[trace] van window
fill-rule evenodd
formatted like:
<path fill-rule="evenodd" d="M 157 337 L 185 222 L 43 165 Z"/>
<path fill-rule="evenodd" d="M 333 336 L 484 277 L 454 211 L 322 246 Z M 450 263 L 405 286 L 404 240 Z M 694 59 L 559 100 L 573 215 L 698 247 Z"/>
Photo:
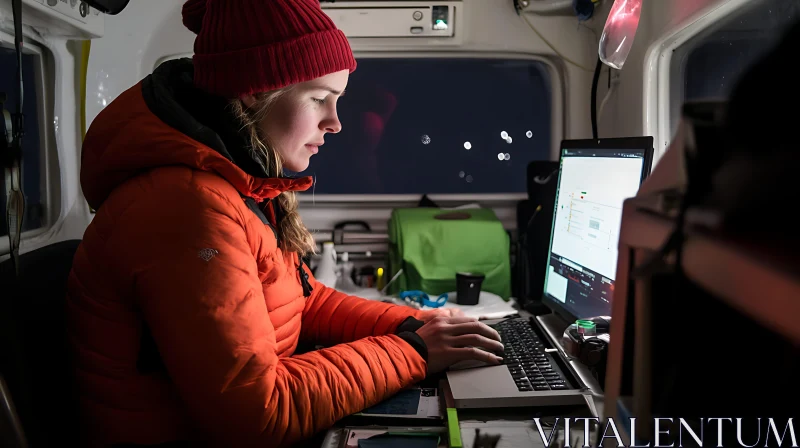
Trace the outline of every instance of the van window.
<path fill-rule="evenodd" d="M 731 92 L 739 78 L 746 70 L 775 45 L 790 25 L 800 19 L 800 0 L 760 0 L 754 1 L 710 29 L 700 34 L 683 46 L 682 50 L 684 57 L 675 59 L 683 65 L 683 100 L 726 99 Z"/>
<path fill-rule="evenodd" d="M 343 129 L 339 134 L 326 136 L 326 143 L 311 160 L 310 168 L 301 174 L 316 176 L 316 186 L 303 194 L 454 194 L 517 193 L 526 191 L 526 168 L 529 162 L 549 158 L 551 143 L 551 91 L 549 74 L 544 64 L 531 60 L 456 58 L 438 57 L 434 58 L 358 58 L 358 69 L 351 75 L 345 96 L 339 99 L 338 110 Z"/>
<path fill-rule="evenodd" d="M 39 109 L 36 80 L 39 73 L 39 55 L 23 54 L 24 103 L 23 101 L 24 127 L 23 154 L 21 171 L 23 192 L 25 197 L 25 212 L 23 222 L 23 231 L 38 229 L 44 225 L 45 217 L 46 181 L 43 177 L 44 156 L 43 147 L 40 140 Z M 7 100 L 4 106 L 10 113 L 15 113 L 18 102 L 18 84 L 16 80 L 16 71 L 17 63 L 15 49 L 0 45 L 0 92 L 6 93 Z M 0 236 L 6 236 L 8 232 L 6 217 L 6 208 L 7 194 L 3 169 L 3 179 L 0 183 L 0 208 L 2 215 L 0 222 Z"/>

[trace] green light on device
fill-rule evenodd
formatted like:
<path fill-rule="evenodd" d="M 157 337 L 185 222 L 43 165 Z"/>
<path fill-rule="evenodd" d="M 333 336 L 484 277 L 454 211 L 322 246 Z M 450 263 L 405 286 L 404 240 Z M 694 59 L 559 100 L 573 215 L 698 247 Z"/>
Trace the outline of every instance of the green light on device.
<path fill-rule="evenodd" d="M 578 333 L 587 336 L 594 336 L 596 333 L 596 324 L 589 320 L 585 320 L 581 319 L 576 321 L 575 324 L 577 328 Z"/>
<path fill-rule="evenodd" d="M 438 5 L 432 7 L 432 23 L 431 23 L 433 30 L 448 30 L 449 6 Z"/>

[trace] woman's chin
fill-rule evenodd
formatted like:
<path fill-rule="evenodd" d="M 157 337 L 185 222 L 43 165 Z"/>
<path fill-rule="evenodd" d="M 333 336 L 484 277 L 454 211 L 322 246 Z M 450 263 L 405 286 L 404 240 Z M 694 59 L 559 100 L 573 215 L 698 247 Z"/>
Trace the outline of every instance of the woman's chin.
<path fill-rule="evenodd" d="M 283 166 L 285 170 L 287 170 L 296 173 L 300 173 L 304 171 L 309 167 L 310 161 L 310 157 L 302 161 L 297 161 L 285 162 Z"/>

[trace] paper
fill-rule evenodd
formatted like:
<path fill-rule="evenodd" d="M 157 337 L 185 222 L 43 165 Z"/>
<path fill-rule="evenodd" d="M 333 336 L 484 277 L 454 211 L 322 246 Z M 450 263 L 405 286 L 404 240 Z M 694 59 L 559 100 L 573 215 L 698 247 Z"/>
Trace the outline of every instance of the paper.
<path fill-rule="evenodd" d="M 460 305 L 456 303 L 457 299 L 456 291 L 448 293 L 448 300 L 442 308 L 453 308 L 460 309 L 468 317 L 473 317 L 481 319 L 497 319 L 518 314 L 518 310 L 513 307 L 515 303 L 512 298 L 507 302 L 497 295 L 486 291 L 481 291 L 479 297 L 479 302 L 475 305 Z M 434 309 L 429 307 L 423 307 L 424 310 Z"/>
<path fill-rule="evenodd" d="M 379 429 L 357 428 L 353 428 L 348 431 L 346 446 L 348 448 L 357 448 L 361 440 L 367 439 L 374 436 L 387 433 L 389 429 Z"/>
<path fill-rule="evenodd" d="M 403 418 L 440 418 L 441 416 L 438 392 L 436 388 L 413 388 L 402 391 L 386 400 L 376 405 L 366 409 L 357 415 L 362 416 L 369 416 L 382 417 L 389 416 Z"/>
<path fill-rule="evenodd" d="M 466 316 L 481 319 L 497 319 L 517 315 L 518 311 L 514 306 L 516 303 L 513 298 L 508 301 L 503 300 L 500 296 L 486 291 L 481 291 L 479 297 L 479 302 L 475 305 L 461 305 L 456 302 L 457 292 L 448 292 L 448 301 L 444 304 L 442 308 L 454 308 L 462 310 Z M 388 296 L 382 296 L 378 291 L 378 297 L 373 293 L 361 295 L 359 297 L 393 303 L 398 305 L 413 306 L 396 297 Z M 440 294 L 428 294 L 432 301 L 438 298 Z M 435 308 L 424 306 L 417 306 L 418 309 L 431 310 Z M 413 305 L 418 305 L 415 301 Z"/>

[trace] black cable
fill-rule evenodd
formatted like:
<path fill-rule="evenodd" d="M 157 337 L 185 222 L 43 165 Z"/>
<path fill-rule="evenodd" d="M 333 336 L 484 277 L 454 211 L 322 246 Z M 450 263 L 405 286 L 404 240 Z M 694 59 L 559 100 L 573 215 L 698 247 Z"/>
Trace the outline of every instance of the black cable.
<path fill-rule="evenodd" d="M 19 94 L 17 105 L 17 120 L 21 120 L 23 108 L 23 97 L 24 89 L 23 85 L 22 52 L 23 39 L 22 34 L 22 22 L 21 18 L 22 0 L 12 0 L 12 10 L 15 33 L 15 46 L 17 62 L 17 74 L 16 72 Z M 16 133 L 21 135 L 22 131 L 20 128 L 19 130 L 15 130 Z"/>
<path fill-rule="evenodd" d="M 597 93 L 599 78 L 601 73 L 602 65 L 603 65 L 601 60 L 598 56 L 597 62 L 594 73 L 591 92 L 591 118 L 593 138 L 598 140 L 597 119 Z"/>
<path fill-rule="evenodd" d="M 12 133 L 13 138 L 12 145 L 13 157 L 21 160 L 22 154 L 22 142 L 24 134 L 24 119 L 23 110 L 24 94 L 22 48 L 23 47 L 22 4 L 22 0 L 12 0 L 12 9 L 14 28 L 14 36 L 17 64 L 16 78 L 18 89 L 18 93 L 16 113 L 12 115 L 13 128 Z"/>
<path fill-rule="evenodd" d="M 9 159 L 11 191 L 6 192 L 10 198 L 5 215 L 7 223 L 9 243 L 12 263 L 17 274 L 19 276 L 18 244 L 23 228 L 23 222 L 25 211 L 25 197 L 21 192 L 22 188 L 21 175 L 23 138 L 24 134 L 23 95 L 24 96 L 22 55 L 23 38 L 22 21 L 22 0 L 11 0 L 14 29 L 14 36 L 17 64 L 16 74 L 18 89 L 18 93 L 16 113 L 12 115 L 12 141 Z M 15 206 L 17 214 L 16 220 L 12 222 L 10 213 L 11 201 L 18 201 Z M 13 195 L 11 192 L 19 188 Z M 16 228 L 12 232 L 12 226 Z"/>

